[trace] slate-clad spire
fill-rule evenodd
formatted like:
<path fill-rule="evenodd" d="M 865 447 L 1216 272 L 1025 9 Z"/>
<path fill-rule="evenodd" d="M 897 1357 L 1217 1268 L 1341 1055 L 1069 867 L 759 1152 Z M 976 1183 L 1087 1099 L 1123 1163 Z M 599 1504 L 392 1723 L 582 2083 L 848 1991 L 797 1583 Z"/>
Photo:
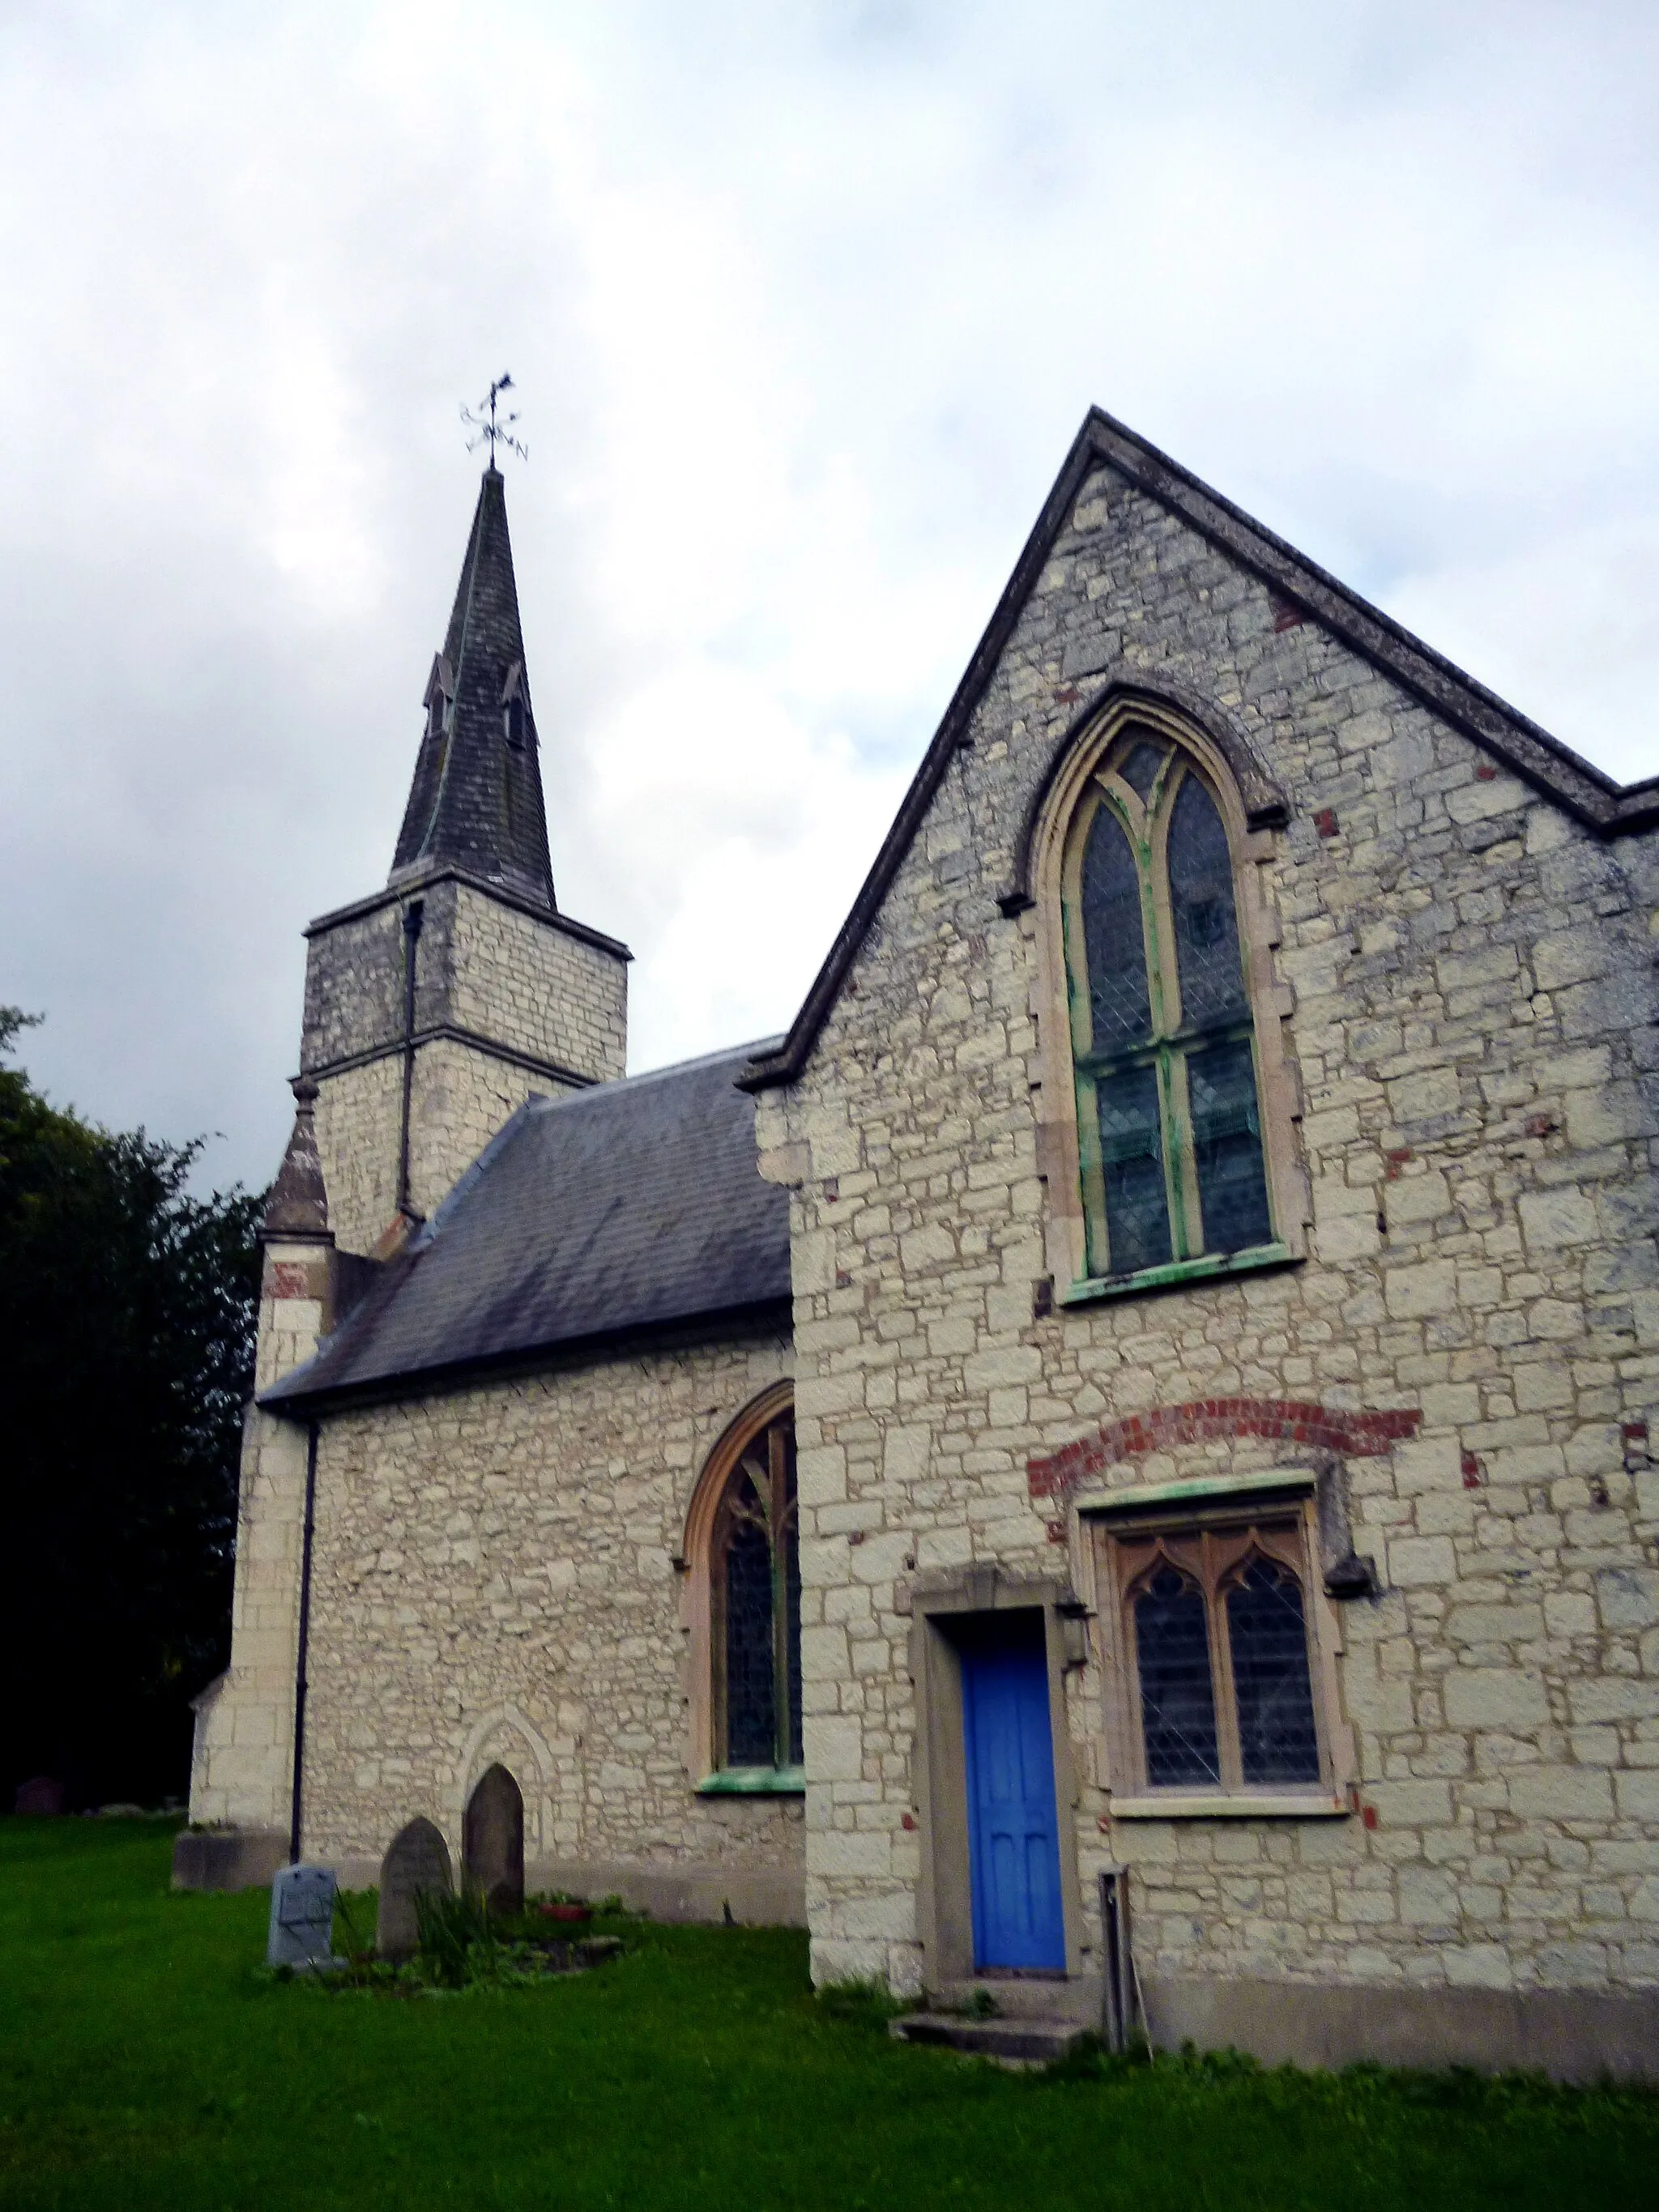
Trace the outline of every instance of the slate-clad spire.
<path fill-rule="evenodd" d="M 492 466 L 484 472 L 447 635 L 428 684 L 428 721 L 394 860 L 392 875 L 423 861 L 448 861 L 552 908 L 555 904 L 535 727 L 531 707 L 501 475 Z"/>

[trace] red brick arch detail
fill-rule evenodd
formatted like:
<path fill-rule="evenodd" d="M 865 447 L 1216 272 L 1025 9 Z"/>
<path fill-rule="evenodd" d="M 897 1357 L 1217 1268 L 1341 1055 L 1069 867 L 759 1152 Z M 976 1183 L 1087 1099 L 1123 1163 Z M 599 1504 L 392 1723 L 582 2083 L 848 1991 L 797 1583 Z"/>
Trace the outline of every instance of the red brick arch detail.
<path fill-rule="evenodd" d="M 1282 1442 L 1327 1450 L 1345 1457 L 1383 1455 L 1395 1442 L 1414 1436 L 1422 1420 L 1420 1409 L 1348 1411 L 1303 1401 L 1236 1397 L 1199 1401 L 1154 1408 L 1105 1423 L 1097 1433 L 1028 1462 L 1029 1487 L 1033 1499 L 1064 1498 L 1085 1478 L 1127 1460 L 1176 1445 L 1219 1437 L 1244 1437 Z"/>

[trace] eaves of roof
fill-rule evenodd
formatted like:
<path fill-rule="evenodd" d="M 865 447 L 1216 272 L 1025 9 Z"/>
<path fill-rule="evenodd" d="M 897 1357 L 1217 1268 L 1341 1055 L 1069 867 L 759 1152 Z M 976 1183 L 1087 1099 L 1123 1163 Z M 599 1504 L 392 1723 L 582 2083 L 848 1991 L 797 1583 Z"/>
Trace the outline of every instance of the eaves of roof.
<path fill-rule="evenodd" d="M 274 1387 L 256 1401 L 263 1410 L 297 1421 L 364 1407 L 441 1394 L 485 1381 L 501 1381 L 516 1376 L 541 1375 L 608 1358 L 672 1349 L 748 1329 L 789 1324 L 793 1312 L 793 1299 L 786 1296 L 687 1313 L 634 1327 L 597 1330 L 585 1336 L 561 1336 L 543 1344 L 516 1347 L 510 1352 L 437 1363 L 363 1380 L 306 1389 L 302 1372 L 295 1370 L 295 1388 Z M 389 1300 L 396 1282 L 371 1291 L 371 1298 Z"/>
<path fill-rule="evenodd" d="M 1087 477 L 1108 465 L 1326 628 L 1586 827 L 1607 838 L 1659 826 L 1659 776 L 1623 786 L 1528 719 L 1162 452 L 1100 409 L 1090 410 L 863 885 L 779 1050 L 754 1059 L 738 1079 L 750 1091 L 787 1084 L 798 1078 L 958 746 L 967 741 L 973 716 L 1032 588 Z"/>

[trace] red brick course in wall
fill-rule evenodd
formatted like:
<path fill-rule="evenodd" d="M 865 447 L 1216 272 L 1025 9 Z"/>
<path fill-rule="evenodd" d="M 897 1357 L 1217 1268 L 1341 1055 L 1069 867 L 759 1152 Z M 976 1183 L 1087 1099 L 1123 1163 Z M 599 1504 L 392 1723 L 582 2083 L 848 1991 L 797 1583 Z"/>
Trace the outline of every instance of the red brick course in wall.
<path fill-rule="evenodd" d="M 1029 1492 L 1034 1499 L 1066 1498 L 1083 1478 L 1148 1452 L 1216 1437 L 1243 1437 L 1284 1442 L 1330 1451 L 1344 1457 L 1382 1455 L 1397 1441 L 1413 1437 L 1422 1419 L 1420 1409 L 1347 1411 L 1304 1401 L 1237 1397 L 1203 1400 L 1154 1408 L 1105 1423 L 1097 1431 L 1046 1456 L 1032 1457 L 1028 1465 Z"/>

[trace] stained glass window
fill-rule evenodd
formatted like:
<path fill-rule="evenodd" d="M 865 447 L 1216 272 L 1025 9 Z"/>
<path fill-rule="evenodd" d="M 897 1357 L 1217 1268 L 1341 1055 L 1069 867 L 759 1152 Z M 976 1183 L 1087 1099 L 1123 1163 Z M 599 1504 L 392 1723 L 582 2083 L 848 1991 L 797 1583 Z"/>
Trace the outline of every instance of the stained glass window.
<path fill-rule="evenodd" d="M 1301 1589 L 1297 1577 L 1279 1565 L 1258 1557 L 1227 1593 L 1226 1609 L 1240 1741 L 1242 1777 L 1247 1784 L 1316 1784 L 1320 1777 L 1320 1757 L 1313 1706 Z"/>
<path fill-rule="evenodd" d="M 1161 1137 L 1157 1071 L 1151 1066 L 1132 1066 L 1102 1078 L 1096 1085 L 1107 1220 L 1110 1225 L 1114 1265 L 1121 1273 L 1167 1262 L 1171 1251 Z"/>
<path fill-rule="evenodd" d="M 793 1419 L 787 1414 L 772 1422 L 749 1446 L 730 1480 L 717 1516 L 711 1562 L 711 1603 L 715 1620 L 717 1759 L 722 1767 L 775 1769 L 799 1766 L 802 1758 L 799 1566 Z"/>
<path fill-rule="evenodd" d="M 1097 811 L 1084 857 L 1082 900 L 1091 1013 L 1091 1049 L 1108 1054 L 1148 1039 L 1152 1034 L 1148 973 L 1143 939 L 1142 902 L 1138 868 L 1125 830 L 1108 806 Z"/>
<path fill-rule="evenodd" d="M 1167 743 L 1132 730 L 1102 766 L 1085 800 L 1074 895 L 1066 928 L 1091 1274 L 1121 1278 L 1176 1261 L 1267 1247 L 1273 1237 L 1249 994 L 1228 834 L 1217 799 L 1190 759 Z"/>
<path fill-rule="evenodd" d="M 1213 1785 L 1220 1776 L 1206 1603 L 1200 1589 L 1167 1565 L 1158 1572 L 1134 1603 L 1138 1664 L 1148 1784 L 1152 1787 Z"/>
<path fill-rule="evenodd" d="M 1187 1060 L 1193 1141 L 1206 1250 L 1230 1252 L 1267 1243 L 1271 1236 L 1257 1095 L 1250 1041 L 1247 1036 L 1189 1055 Z"/>
<path fill-rule="evenodd" d="M 1200 781 L 1190 774 L 1182 778 L 1170 821 L 1168 851 L 1170 894 L 1178 958 L 1183 1025 L 1191 1028 L 1237 1016 L 1246 1006 L 1237 927 L 1231 862 L 1225 831 L 1215 803 Z"/>
<path fill-rule="evenodd" d="M 1213 1525 L 1182 1524 L 1103 1533 L 1109 1566 L 1122 1595 L 1122 1627 L 1132 1648 L 1137 1758 L 1150 1790 L 1304 1790 L 1320 1787 L 1327 1771 L 1315 1698 L 1307 1610 L 1306 1529 L 1297 1517 L 1272 1518 L 1221 1509 Z"/>
<path fill-rule="evenodd" d="M 763 1527 L 750 1523 L 734 1528 L 726 1557 L 726 1675 L 727 1757 L 732 1765 L 767 1766 L 773 1763 L 775 1731 L 773 1635 L 773 1601 L 770 1548 Z"/>

